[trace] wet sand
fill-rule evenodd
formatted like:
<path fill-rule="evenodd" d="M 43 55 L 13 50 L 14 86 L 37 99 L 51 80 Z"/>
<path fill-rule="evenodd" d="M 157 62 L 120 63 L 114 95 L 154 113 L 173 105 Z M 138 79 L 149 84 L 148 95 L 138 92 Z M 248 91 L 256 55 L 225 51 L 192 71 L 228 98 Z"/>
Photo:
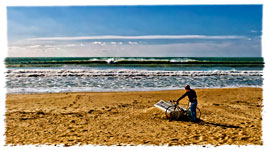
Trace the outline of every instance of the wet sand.
<path fill-rule="evenodd" d="M 7 145 L 30 145 L 34 144 L 41 145 L 55 145 L 62 144 L 66 146 L 76 145 L 85 145 L 89 144 L 96 145 L 171 145 L 205 145 L 209 144 L 214 145 L 262 145 L 262 117 L 261 113 L 262 105 L 262 88 L 228 88 L 223 89 L 196 89 L 198 96 L 198 106 L 202 111 L 201 121 L 197 123 L 182 121 L 170 121 L 166 120 L 164 112 L 154 107 L 154 104 L 160 100 L 172 100 L 176 99 L 184 93 L 184 90 L 143 92 L 136 92 L 74 93 L 21 94 L 7 94 L 6 101 L 6 128 L 5 133 Z M 185 98 L 180 102 L 185 104 L 189 101 Z"/>

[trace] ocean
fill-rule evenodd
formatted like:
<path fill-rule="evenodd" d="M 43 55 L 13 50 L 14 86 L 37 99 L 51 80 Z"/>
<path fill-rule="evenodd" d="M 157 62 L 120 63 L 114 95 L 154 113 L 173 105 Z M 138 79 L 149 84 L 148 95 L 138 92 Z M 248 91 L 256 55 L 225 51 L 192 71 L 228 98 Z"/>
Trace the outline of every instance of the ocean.
<path fill-rule="evenodd" d="M 6 87 L 8 93 L 33 93 L 78 92 L 98 92 L 121 91 L 141 91 L 164 90 L 183 89 L 186 84 L 190 84 L 192 88 L 217 88 L 240 87 L 262 87 L 263 83 L 263 75 L 264 61 L 262 57 L 242 57 L 238 58 L 230 57 L 66 57 L 8 57 L 5 59 L 6 71 Z"/>

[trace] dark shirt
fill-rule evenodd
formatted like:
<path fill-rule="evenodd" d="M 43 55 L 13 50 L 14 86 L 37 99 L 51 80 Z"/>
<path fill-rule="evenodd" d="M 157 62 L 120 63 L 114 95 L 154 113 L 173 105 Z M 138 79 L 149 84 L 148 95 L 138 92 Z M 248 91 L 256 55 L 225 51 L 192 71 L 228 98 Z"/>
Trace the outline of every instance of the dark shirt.
<path fill-rule="evenodd" d="M 188 91 L 177 100 L 178 101 L 179 101 L 185 97 L 186 96 L 188 96 L 190 102 L 196 102 L 197 100 L 197 96 L 195 91 L 191 89 Z"/>

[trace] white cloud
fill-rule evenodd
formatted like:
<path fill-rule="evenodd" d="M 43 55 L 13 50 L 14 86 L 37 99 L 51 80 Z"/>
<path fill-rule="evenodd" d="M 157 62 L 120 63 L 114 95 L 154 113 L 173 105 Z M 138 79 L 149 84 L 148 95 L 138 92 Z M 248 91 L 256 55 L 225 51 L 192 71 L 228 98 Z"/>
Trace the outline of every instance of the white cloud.
<path fill-rule="evenodd" d="M 43 46 L 39 45 L 32 45 L 28 46 L 28 48 L 41 48 Z"/>
<path fill-rule="evenodd" d="M 53 45 L 44 45 L 45 48 L 55 47 Z"/>
<path fill-rule="evenodd" d="M 122 45 L 124 43 L 120 42 L 110 42 L 111 45 Z"/>
<path fill-rule="evenodd" d="M 249 32 L 254 33 L 258 33 L 260 31 L 252 30 Z"/>
<path fill-rule="evenodd" d="M 77 45 L 75 44 L 69 44 L 65 45 L 65 47 L 75 47 Z"/>
<path fill-rule="evenodd" d="M 92 42 L 92 44 L 102 44 L 102 42 L 94 41 L 96 42 Z"/>
<path fill-rule="evenodd" d="M 91 44 L 98 45 L 102 45 L 102 46 L 107 44 L 105 42 L 95 41 L 93 42 L 91 42 Z"/>
<path fill-rule="evenodd" d="M 9 44 L 8 56 L 13 57 L 57 57 L 120 57 L 118 56 L 125 57 L 166 57 L 170 56 L 177 57 L 200 56 L 198 57 L 231 56 L 261 56 L 261 38 L 247 38 L 242 39 L 238 40 L 200 40 L 198 42 L 189 40 L 186 42 L 180 42 L 151 44 L 147 43 L 145 45 L 143 41 L 136 41 L 132 40 L 120 42 L 122 41 L 113 41 L 105 42 L 98 40 L 88 42 L 66 41 L 29 41 L 25 43 L 21 42 L 18 44 Z M 218 36 L 213 36 L 214 39 Z"/>
<path fill-rule="evenodd" d="M 137 45 L 138 43 L 137 42 L 133 42 L 129 41 L 128 43 L 132 45 Z"/>
<path fill-rule="evenodd" d="M 234 35 L 224 36 L 216 36 L 198 35 L 146 35 L 144 36 L 89 36 L 71 37 L 48 37 L 32 38 L 27 40 L 33 41 L 37 40 L 48 41 L 56 41 L 60 40 L 64 41 L 71 40 L 96 40 L 115 39 L 242 39 L 247 37 Z"/>

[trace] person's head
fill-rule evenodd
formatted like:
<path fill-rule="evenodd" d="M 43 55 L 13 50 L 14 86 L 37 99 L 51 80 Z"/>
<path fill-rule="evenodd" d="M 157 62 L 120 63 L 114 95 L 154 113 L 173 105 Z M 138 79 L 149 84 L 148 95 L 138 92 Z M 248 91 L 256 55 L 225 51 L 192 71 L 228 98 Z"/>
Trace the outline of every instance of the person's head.
<path fill-rule="evenodd" d="M 186 85 L 185 88 L 186 91 L 189 91 L 191 89 L 190 86 L 191 85 Z"/>

